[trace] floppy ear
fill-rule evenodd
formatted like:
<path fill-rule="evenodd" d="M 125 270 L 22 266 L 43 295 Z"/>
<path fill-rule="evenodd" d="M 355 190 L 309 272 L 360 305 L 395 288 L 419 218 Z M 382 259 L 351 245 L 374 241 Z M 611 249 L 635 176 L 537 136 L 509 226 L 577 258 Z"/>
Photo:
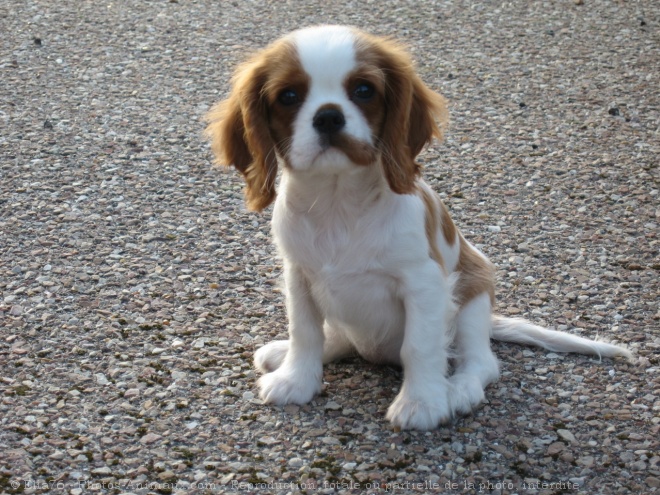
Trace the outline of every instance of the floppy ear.
<path fill-rule="evenodd" d="M 386 42 L 382 45 L 386 50 L 383 61 L 386 78 L 386 92 L 385 96 L 387 111 L 381 135 L 381 144 L 383 148 L 383 165 L 385 174 L 391 189 L 396 193 L 405 194 L 413 191 L 415 181 L 421 170 L 421 166 L 414 161 L 422 148 L 434 138 L 442 139 L 442 130 L 447 120 L 447 111 L 445 98 L 429 89 L 415 73 L 410 58 L 402 48 L 390 42 Z M 440 121 L 440 127 L 436 121 Z"/>
<path fill-rule="evenodd" d="M 249 210 L 260 211 L 267 207 L 275 198 L 275 183 L 277 172 L 277 160 L 267 120 L 267 106 L 261 90 L 267 81 L 264 57 L 256 57 L 239 68 L 233 80 L 233 88 L 229 98 L 213 107 L 206 117 L 208 124 L 205 133 L 211 140 L 211 147 L 218 164 L 226 166 L 232 165 L 242 173 L 246 182 L 245 197 Z"/>
<path fill-rule="evenodd" d="M 443 140 L 443 132 L 448 122 L 448 114 L 446 100 L 444 97 L 428 88 L 415 73 L 412 79 L 413 92 L 412 103 L 410 111 L 409 123 L 407 139 L 407 143 L 413 159 L 420 153 L 424 146 L 431 142 L 434 136 L 439 140 Z"/>

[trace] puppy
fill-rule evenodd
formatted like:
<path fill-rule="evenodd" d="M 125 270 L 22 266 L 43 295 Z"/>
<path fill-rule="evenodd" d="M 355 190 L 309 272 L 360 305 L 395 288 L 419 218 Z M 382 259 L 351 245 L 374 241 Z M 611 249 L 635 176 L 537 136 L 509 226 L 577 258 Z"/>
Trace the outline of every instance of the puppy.
<path fill-rule="evenodd" d="M 387 419 L 400 428 L 431 429 L 459 414 L 468 413 L 484 400 L 484 388 L 499 377 L 498 362 L 490 347 L 490 338 L 540 346 L 553 351 L 631 357 L 631 353 L 624 348 L 538 327 L 525 321 L 491 315 L 494 298 L 493 266 L 458 230 L 441 200 L 421 178 L 421 168 L 414 158 L 434 137 L 440 139 L 447 119 L 446 99 L 430 90 L 414 72 L 411 58 L 399 44 L 344 26 L 320 26 L 299 30 L 277 41 L 238 68 L 229 97 L 209 111 L 207 129 L 218 164 L 234 166 L 244 175 L 246 204 L 252 210 L 261 211 L 275 201 L 271 228 L 284 265 L 289 340 L 272 342 L 256 351 L 255 366 L 265 373 L 259 380 L 260 397 L 269 404 L 306 403 L 321 391 L 323 364 L 357 353 L 371 362 L 397 364 L 404 368 L 403 386 L 388 410 Z M 277 167 L 283 168 L 276 196 Z"/>

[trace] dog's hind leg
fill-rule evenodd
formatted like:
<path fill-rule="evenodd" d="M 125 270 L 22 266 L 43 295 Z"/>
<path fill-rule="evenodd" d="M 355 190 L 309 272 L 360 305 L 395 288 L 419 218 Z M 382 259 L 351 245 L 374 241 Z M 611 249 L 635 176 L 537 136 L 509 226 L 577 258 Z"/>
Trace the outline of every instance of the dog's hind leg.
<path fill-rule="evenodd" d="M 449 379 L 454 388 L 450 397 L 454 411 L 461 413 L 468 413 L 484 400 L 484 389 L 488 384 L 497 380 L 499 376 L 499 368 L 497 360 L 490 347 L 491 319 L 491 306 L 489 294 L 483 293 L 469 301 L 461 307 L 456 318 L 456 332 L 454 344 L 455 360 L 455 372 Z"/>

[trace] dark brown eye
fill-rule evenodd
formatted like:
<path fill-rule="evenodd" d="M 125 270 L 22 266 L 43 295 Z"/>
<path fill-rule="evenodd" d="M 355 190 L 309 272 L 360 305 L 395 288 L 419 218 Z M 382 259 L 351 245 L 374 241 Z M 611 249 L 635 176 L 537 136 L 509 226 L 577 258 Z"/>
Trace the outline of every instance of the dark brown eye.
<path fill-rule="evenodd" d="M 278 99 L 279 103 L 285 106 L 290 106 L 298 104 L 300 101 L 298 94 L 295 90 L 290 89 L 286 89 L 279 94 Z"/>
<path fill-rule="evenodd" d="M 369 101 L 373 98 L 375 94 L 375 90 L 374 86 L 368 83 L 359 83 L 353 91 L 352 98 L 355 101 L 364 103 Z"/>

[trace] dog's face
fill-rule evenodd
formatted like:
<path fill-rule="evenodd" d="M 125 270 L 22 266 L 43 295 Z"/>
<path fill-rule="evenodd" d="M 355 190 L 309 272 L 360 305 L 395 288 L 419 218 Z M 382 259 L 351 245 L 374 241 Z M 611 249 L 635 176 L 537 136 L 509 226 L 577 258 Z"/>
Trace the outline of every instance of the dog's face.
<path fill-rule="evenodd" d="M 324 27 L 296 32 L 289 39 L 296 48 L 296 56 L 293 68 L 276 80 L 276 84 L 268 89 L 268 98 L 274 142 L 285 164 L 295 170 L 305 170 L 314 169 L 325 170 L 372 164 L 376 161 L 375 139 L 382 126 L 384 115 L 384 76 L 380 70 L 358 62 L 352 32 L 345 28 Z"/>
<path fill-rule="evenodd" d="M 261 210 L 274 200 L 278 160 L 291 171 L 313 171 L 321 173 L 334 173 L 353 167 L 380 166 L 392 190 L 398 193 L 411 193 L 419 168 L 413 159 L 433 136 L 442 137 L 434 118 L 444 122 L 446 115 L 444 99 L 427 88 L 414 72 L 410 58 L 395 42 L 371 36 L 350 28 L 335 26 L 320 26 L 297 31 L 277 41 L 240 67 L 235 76 L 230 97 L 210 111 L 207 132 L 212 140 L 213 151 L 221 164 L 234 166 L 243 173 L 247 183 L 246 196 L 250 209 Z"/>

